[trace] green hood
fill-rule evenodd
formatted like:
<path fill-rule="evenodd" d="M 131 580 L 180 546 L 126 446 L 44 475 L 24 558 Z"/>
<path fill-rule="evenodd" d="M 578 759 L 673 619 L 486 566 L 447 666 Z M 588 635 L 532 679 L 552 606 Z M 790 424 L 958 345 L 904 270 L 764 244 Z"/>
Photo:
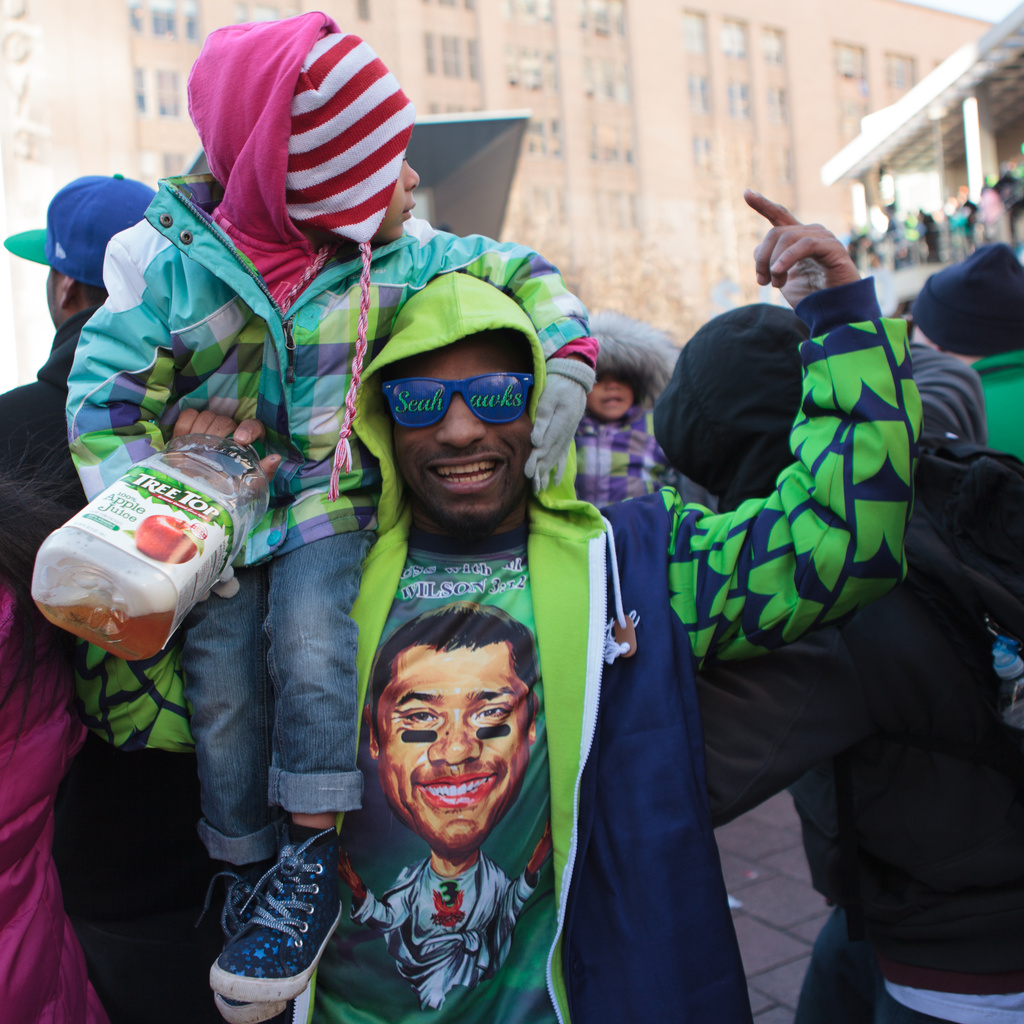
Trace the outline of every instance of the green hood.
<path fill-rule="evenodd" d="M 366 370 L 358 392 L 354 430 L 379 461 L 382 475 L 379 534 L 387 532 L 408 514 L 403 485 L 396 472 L 393 458 L 391 419 L 382 390 L 382 370 L 400 360 L 449 345 L 467 336 L 489 330 L 512 329 L 522 334 L 531 347 L 534 381 L 528 408 L 531 419 L 535 416 L 538 397 L 544 387 L 546 372 L 540 341 L 530 319 L 515 301 L 490 284 L 462 273 L 447 273 L 434 279 L 400 309 L 387 345 Z M 575 452 L 571 450 L 565 475 L 558 485 L 550 484 L 536 496 L 542 507 L 568 512 L 577 525 L 593 525 L 593 509 L 575 499 L 574 484 L 576 463 Z"/>

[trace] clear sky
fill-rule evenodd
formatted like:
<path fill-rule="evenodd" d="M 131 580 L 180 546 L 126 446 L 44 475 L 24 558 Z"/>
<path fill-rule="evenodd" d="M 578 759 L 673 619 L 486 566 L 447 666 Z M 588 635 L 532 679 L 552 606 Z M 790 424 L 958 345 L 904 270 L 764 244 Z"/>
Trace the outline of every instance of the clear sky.
<path fill-rule="evenodd" d="M 1020 0 L 906 0 L 920 5 L 967 16 L 989 20 L 995 22 L 1001 20 L 1019 4 Z"/>

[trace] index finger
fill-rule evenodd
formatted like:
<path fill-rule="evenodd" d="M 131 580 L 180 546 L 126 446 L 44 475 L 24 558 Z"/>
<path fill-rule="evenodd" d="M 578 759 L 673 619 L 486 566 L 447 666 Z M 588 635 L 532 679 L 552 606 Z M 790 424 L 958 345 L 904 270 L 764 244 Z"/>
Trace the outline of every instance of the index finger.
<path fill-rule="evenodd" d="M 774 226 L 784 226 L 799 225 L 800 223 L 790 212 L 787 208 L 768 199 L 764 196 L 750 189 L 745 189 L 743 197 L 749 207 L 769 221 Z"/>

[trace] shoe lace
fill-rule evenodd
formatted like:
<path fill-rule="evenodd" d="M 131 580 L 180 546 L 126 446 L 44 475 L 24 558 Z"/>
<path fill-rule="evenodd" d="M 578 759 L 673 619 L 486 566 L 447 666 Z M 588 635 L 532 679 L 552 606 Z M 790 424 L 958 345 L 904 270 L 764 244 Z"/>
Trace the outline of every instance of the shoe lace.
<path fill-rule="evenodd" d="M 225 900 L 220 919 L 222 930 L 226 938 L 230 939 L 239 932 L 246 922 L 245 913 L 254 898 L 260 899 L 257 891 L 258 883 L 254 884 L 250 876 L 225 869 L 216 873 L 211 879 L 207 889 L 202 910 L 196 922 L 196 928 L 200 925 L 211 905 L 214 890 L 218 881 L 223 878 L 227 881 Z"/>
<path fill-rule="evenodd" d="M 314 905 L 301 899 L 305 895 L 319 894 L 319 884 L 313 880 L 324 873 L 324 866 L 310 854 L 309 848 L 320 836 L 313 836 L 297 848 L 289 845 L 283 847 L 277 861 L 255 884 L 252 894 L 242 909 L 243 913 L 253 899 L 257 900 L 250 921 L 257 927 L 265 927 L 288 935 L 299 948 L 303 945 L 302 935 L 308 931 L 309 923 L 298 916 L 307 917 L 314 912 Z"/>

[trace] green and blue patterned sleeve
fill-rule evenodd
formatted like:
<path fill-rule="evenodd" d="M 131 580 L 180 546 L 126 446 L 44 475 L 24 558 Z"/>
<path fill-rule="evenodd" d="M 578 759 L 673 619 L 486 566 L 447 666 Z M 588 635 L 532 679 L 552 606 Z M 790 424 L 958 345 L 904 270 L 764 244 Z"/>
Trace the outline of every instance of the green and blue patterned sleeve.
<path fill-rule="evenodd" d="M 84 641 L 77 641 L 75 663 L 78 713 L 87 727 L 112 745 L 128 751 L 150 748 L 179 752 L 191 752 L 194 748 L 189 723 L 191 709 L 184 699 L 184 674 L 181 666 L 180 647 L 175 636 L 165 649 L 149 659 L 126 661 Z"/>
<path fill-rule="evenodd" d="M 713 515 L 699 506 L 687 505 L 672 491 L 663 492 L 670 517 L 669 578 L 671 607 L 687 629 L 696 661 L 752 657 L 792 641 L 810 630 L 833 623 L 889 590 L 904 574 L 903 538 L 912 503 L 912 482 L 921 409 L 907 346 L 905 321 L 881 319 L 870 279 L 810 296 L 796 311 L 811 322 L 814 336 L 801 347 L 804 370 L 802 405 L 791 432 L 791 449 L 797 461 L 781 473 L 775 490 L 768 498 L 747 500 L 730 514 Z"/>
<path fill-rule="evenodd" d="M 514 299 L 529 317 L 537 332 L 546 360 L 565 346 L 590 335 L 587 312 L 583 304 L 567 287 L 557 268 L 542 256 L 526 246 L 513 243 L 500 243 L 484 236 L 474 235 L 461 237 L 438 231 L 427 244 L 432 253 L 424 282 L 439 273 L 460 271 L 489 282 Z"/>

